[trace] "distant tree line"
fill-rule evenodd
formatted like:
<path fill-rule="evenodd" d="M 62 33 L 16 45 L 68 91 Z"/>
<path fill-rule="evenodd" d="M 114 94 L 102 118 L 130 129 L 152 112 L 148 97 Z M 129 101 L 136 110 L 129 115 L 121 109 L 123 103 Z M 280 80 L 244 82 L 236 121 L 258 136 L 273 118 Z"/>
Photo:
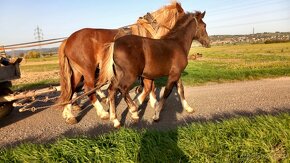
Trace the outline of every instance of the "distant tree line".
<path fill-rule="evenodd" d="M 22 53 L 18 56 L 23 57 L 26 59 L 31 58 L 37 58 L 51 56 L 56 55 L 56 53 L 54 52 L 48 52 L 42 53 L 38 51 L 32 50 L 33 51 L 29 51 L 25 53 Z"/>

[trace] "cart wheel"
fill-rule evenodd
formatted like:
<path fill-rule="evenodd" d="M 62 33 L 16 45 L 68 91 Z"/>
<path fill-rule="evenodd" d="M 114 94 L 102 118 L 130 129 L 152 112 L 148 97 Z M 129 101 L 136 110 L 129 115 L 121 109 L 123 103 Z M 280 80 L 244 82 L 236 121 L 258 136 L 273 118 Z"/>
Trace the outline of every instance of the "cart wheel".
<path fill-rule="evenodd" d="M 12 82 L 10 81 L 4 81 L 6 82 L 2 82 L 1 81 L 0 86 L 1 89 L 6 88 L 12 87 Z"/>
<path fill-rule="evenodd" d="M 6 116 L 10 113 L 11 113 L 11 112 L 13 109 L 13 102 L 8 102 L 0 104 L 0 119 L 4 118 Z"/>

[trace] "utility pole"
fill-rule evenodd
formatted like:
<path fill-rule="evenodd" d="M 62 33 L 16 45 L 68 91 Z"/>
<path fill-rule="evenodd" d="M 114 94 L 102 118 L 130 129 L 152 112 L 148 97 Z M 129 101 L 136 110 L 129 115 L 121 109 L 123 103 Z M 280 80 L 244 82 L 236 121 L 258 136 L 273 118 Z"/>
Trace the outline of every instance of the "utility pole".
<path fill-rule="evenodd" d="M 43 57 L 42 52 L 41 42 L 43 39 L 43 33 L 41 27 L 40 29 L 38 25 L 37 27 L 34 31 L 34 36 L 37 41 L 38 41 L 39 47 L 39 52 L 41 57 Z"/>

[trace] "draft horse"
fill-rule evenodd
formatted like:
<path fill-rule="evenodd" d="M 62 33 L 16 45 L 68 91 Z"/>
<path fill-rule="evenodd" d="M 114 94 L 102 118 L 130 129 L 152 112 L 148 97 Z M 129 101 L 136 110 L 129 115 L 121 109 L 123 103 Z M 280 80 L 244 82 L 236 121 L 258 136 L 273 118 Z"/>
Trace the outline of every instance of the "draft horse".
<path fill-rule="evenodd" d="M 103 64 L 100 72 L 98 84 L 102 84 L 108 80 L 111 81 L 108 90 L 108 95 L 110 107 L 110 119 L 113 123 L 115 127 L 119 127 L 120 123 L 116 116 L 115 109 L 115 95 L 118 90 L 121 92 L 133 116 L 138 118 L 138 107 L 129 94 L 129 89 L 135 81 L 137 77 L 141 77 L 145 79 L 144 86 L 144 90 L 147 90 L 146 94 L 148 95 L 153 80 L 160 77 L 168 76 L 168 78 L 163 95 L 160 100 L 155 106 L 155 113 L 153 119 L 158 121 L 160 113 L 167 98 L 170 94 L 174 86 L 177 86 L 179 95 L 182 103 L 183 108 L 189 112 L 193 112 L 195 110 L 189 106 L 184 97 L 184 88 L 180 77 L 188 63 L 187 57 L 193 40 L 199 41 L 203 46 L 208 47 L 210 46 L 210 41 L 206 29 L 206 25 L 202 19 L 204 18 L 205 12 L 197 12 L 193 13 L 188 13 L 181 17 L 170 32 L 158 39 L 152 39 L 139 36 L 128 35 L 119 38 L 107 48 L 108 55 L 105 55 L 106 64 Z"/>
<path fill-rule="evenodd" d="M 75 92 L 79 83 L 83 80 L 86 93 L 95 87 L 96 79 L 96 72 L 99 72 L 102 66 L 105 55 L 103 52 L 103 48 L 105 44 L 112 42 L 117 38 L 124 35 L 130 35 L 130 34 L 153 38 L 159 38 L 170 31 L 176 22 L 184 13 L 180 3 L 174 2 L 170 4 L 150 14 L 150 13 L 138 19 L 136 23 L 127 27 L 118 29 L 93 29 L 87 28 L 77 31 L 67 38 L 61 45 L 59 49 L 60 78 L 61 94 L 58 100 L 58 104 L 63 104 L 71 100 L 74 92 Z M 97 115 L 104 119 L 108 119 L 109 115 L 107 111 L 104 110 L 95 93 L 88 96 L 97 111 Z M 78 123 L 72 112 L 72 104 L 65 105 L 62 114 L 68 124 L 73 124 Z M 154 106 L 156 99 L 153 87 L 150 96 L 150 101 Z"/>

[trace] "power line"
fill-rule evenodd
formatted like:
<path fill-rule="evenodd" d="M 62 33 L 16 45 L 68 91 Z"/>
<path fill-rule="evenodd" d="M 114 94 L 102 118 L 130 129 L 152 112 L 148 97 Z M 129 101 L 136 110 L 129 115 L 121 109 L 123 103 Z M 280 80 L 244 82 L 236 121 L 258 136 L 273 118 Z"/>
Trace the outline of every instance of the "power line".
<path fill-rule="evenodd" d="M 263 12 L 256 12 L 248 14 L 241 15 L 238 17 L 234 16 L 236 17 L 232 17 L 220 18 L 219 16 L 219 19 L 212 19 L 214 20 L 209 22 L 217 22 L 217 21 L 221 22 L 227 20 L 233 20 L 246 18 L 256 16 L 266 15 L 273 14 L 272 12 L 283 11 L 289 11 L 286 9 L 290 9 L 287 7 L 284 8 L 282 8 L 278 10 L 277 9 L 273 10 L 268 10 L 267 13 Z"/>
<path fill-rule="evenodd" d="M 241 4 L 242 3 L 231 5 L 225 5 L 221 7 L 213 9 L 214 10 L 208 10 L 211 12 L 220 12 L 222 10 L 227 10 L 235 8 L 238 8 L 242 6 L 249 6 L 264 3 L 262 2 L 266 2 L 263 0 L 261 1 L 256 1 L 253 3 L 249 3 L 244 1 L 245 3 L 244 5 L 243 3 Z"/>
<path fill-rule="evenodd" d="M 209 12 L 210 14 L 219 15 L 220 13 L 224 13 L 230 11 L 235 10 L 235 11 L 239 9 L 239 10 L 244 9 L 249 9 L 259 7 L 268 6 L 266 5 L 270 5 L 274 4 L 273 5 L 283 2 L 284 1 L 277 1 L 273 2 L 274 1 L 267 3 L 266 2 L 262 3 L 258 3 L 255 5 L 252 4 L 248 5 L 244 5 L 235 7 L 231 7 L 226 9 L 221 9 L 210 12 Z"/>
<path fill-rule="evenodd" d="M 16 49 L 25 48 L 39 46 L 47 45 L 59 43 L 64 41 L 62 40 L 58 40 L 60 41 L 54 41 L 46 43 L 44 43 L 38 44 L 40 43 L 36 44 L 29 44 L 25 45 L 17 46 L 4 47 L 6 51 L 7 50 L 12 50 Z"/>
<path fill-rule="evenodd" d="M 50 39 L 39 41 L 29 42 L 16 44 L 4 45 L 4 47 L 8 47 L 15 46 L 25 45 L 39 43 L 53 41 L 57 40 L 61 40 L 61 41 L 67 38 L 68 37 L 62 37 L 60 38 Z"/>
<path fill-rule="evenodd" d="M 290 17 L 285 17 L 287 18 L 276 19 L 272 19 L 259 21 L 251 22 L 244 23 L 234 24 L 228 25 L 216 26 L 212 26 L 208 28 L 211 29 L 221 28 L 228 27 L 241 26 L 245 25 L 258 24 L 270 22 L 274 22 L 281 21 L 289 20 L 290 18 Z"/>

